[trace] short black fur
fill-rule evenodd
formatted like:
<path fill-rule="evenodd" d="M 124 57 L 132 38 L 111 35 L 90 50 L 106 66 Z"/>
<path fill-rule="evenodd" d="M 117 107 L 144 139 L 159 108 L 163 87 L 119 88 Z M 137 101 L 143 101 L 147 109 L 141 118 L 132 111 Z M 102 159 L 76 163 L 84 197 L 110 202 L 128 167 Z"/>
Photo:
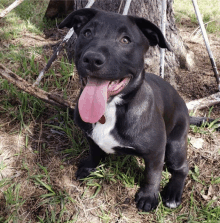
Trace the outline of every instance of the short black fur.
<path fill-rule="evenodd" d="M 61 23 L 60 28 L 65 26 L 74 28 L 78 38 L 76 43 L 75 56 L 75 64 L 81 79 L 91 77 L 106 80 L 116 80 L 125 78 L 129 76 L 130 80 L 126 87 L 117 95 L 111 96 L 108 101 L 108 105 L 119 97 L 121 102 L 115 103 L 115 107 L 116 111 L 114 115 L 115 121 L 113 129 L 108 133 L 119 146 L 111 148 L 115 153 L 136 155 L 142 157 L 145 162 L 144 181 L 142 186 L 136 195 L 135 199 L 137 204 L 137 208 L 146 211 L 150 211 L 158 205 L 159 188 L 164 161 L 172 176 L 169 182 L 162 192 L 162 197 L 165 205 L 171 208 L 174 208 L 180 205 L 185 181 L 188 171 L 187 156 L 186 152 L 187 148 L 187 137 L 189 126 L 189 120 L 188 111 L 183 100 L 172 86 L 161 78 L 151 73 L 145 73 L 144 68 L 144 56 L 150 46 L 158 45 L 169 50 L 172 50 L 158 27 L 149 21 L 142 18 L 127 16 L 91 9 L 82 9 L 71 14 Z M 97 124 L 86 123 L 81 119 L 77 103 L 74 116 L 75 122 L 85 133 L 90 145 L 90 154 L 88 158 L 80 164 L 76 175 L 78 180 L 88 176 L 97 166 L 106 155 L 104 147 L 100 146 L 94 141 L 93 132 Z M 122 38 L 129 40 L 123 45 Z"/>

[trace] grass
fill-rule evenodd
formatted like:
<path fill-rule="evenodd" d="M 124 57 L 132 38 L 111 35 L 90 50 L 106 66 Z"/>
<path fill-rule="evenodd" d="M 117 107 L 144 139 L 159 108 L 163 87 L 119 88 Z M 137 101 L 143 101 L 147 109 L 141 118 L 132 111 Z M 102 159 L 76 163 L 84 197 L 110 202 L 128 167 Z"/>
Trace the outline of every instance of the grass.
<path fill-rule="evenodd" d="M 95 189 L 95 192 L 93 196 L 95 197 L 101 189 L 103 184 L 107 183 L 108 184 L 115 184 L 115 185 L 120 181 L 125 187 L 132 188 L 136 186 L 134 185 L 139 185 L 139 187 L 142 179 L 143 181 L 143 172 L 144 168 L 143 165 L 140 165 L 139 162 L 143 162 L 141 159 L 141 161 L 134 157 L 128 156 L 123 157 L 111 156 L 113 157 L 108 157 L 108 158 L 105 163 L 100 165 L 95 172 L 91 173 L 87 178 L 83 179 L 86 185 Z"/>
<path fill-rule="evenodd" d="M 3 20 L 4 24 L 5 22 L 3 29 L 2 27 L 2 32 L 0 32 L 0 38 L 3 39 L 8 39 L 15 38 L 22 35 L 25 31 L 29 31 L 33 33 L 40 34 L 41 34 L 43 29 L 46 27 L 48 27 L 49 23 L 42 19 L 46 11 L 49 0 L 39 0 L 41 1 L 33 0 L 26 0 L 23 2 L 17 7 L 8 14 Z M 10 4 L 14 2 L 14 0 L 1 0 L 0 5 L 0 9 L 9 6 Z"/>
<path fill-rule="evenodd" d="M 76 167 L 80 159 L 88 156 L 88 145 L 83 134 L 74 124 L 71 112 L 50 106 L 32 96 L 20 91 L 5 80 L 0 78 L 0 211 L 0 222 L 93 222 L 210 222 L 217 223 L 220 217 L 219 198 L 216 191 L 220 183 L 219 172 L 216 170 L 218 166 L 218 156 L 208 147 L 210 154 L 205 151 L 194 151 L 190 155 L 190 172 L 188 177 L 182 205 L 176 209 L 170 209 L 163 206 L 161 199 L 158 208 L 150 213 L 140 212 L 136 209 L 134 199 L 135 194 L 138 189 L 143 178 L 143 171 L 144 167 L 143 160 L 135 157 L 127 156 L 123 157 L 111 156 L 101 163 L 97 170 L 85 179 L 79 182 L 75 180 Z M 50 56 L 53 50 L 48 50 L 48 45 L 42 44 L 43 39 L 37 40 L 38 37 L 43 37 L 43 29 L 51 27 L 51 22 L 42 19 L 49 1 L 26 0 L 0 21 L 0 63 L 4 64 L 14 72 L 32 84 Z M 65 57 L 61 55 L 42 80 L 40 87 L 45 90 L 59 94 L 66 98 L 75 98 L 76 93 L 75 87 L 74 65 L 70 65 Z M 191 135 L 202 137 L 213 140 L 216 133 L 213 129 L 215 123 L 210 123 L 207 129 L 206 123 L 201 127 L 191 127 Z M 183 1 L 174 1 L 175 10 L 181 15 L 187 16 L 193 20 L 193 12 L 189 10 L 190 3 Z M 209 21 L 217 18 L 219 14 L 212 11 L 203 12 L 205 21 Z M 165 186 L 170 177 L 169 171 L 163 170 L 161 188 Z M 11 4 L 15 0 L 0 0 L 0 10 Z M 205 169 L 196 159 L 202 155 L 207 160 Z M 23 33 L 29 34 L 37 45 L 29 44 Z M 218 10 L 217 7 L 206 7 L 210 10 Z M 214 145 L 211 140 L 210 147 Z"/>
<path fill-rule="evenodd" d="M 220 31 L 220 4 L 219 0 L 201 0 L 196 2 L 198 2 L 199 9 L 204 23 L 208 23 L 206 28 L 209 33 L 219 33 Z M 175 16 L 176 20 L 177 23 L 181 23 L 183 19 L 187 19 L 191 21 L 193 23 L 197 25 L 198 25 L 197 17 L 196 16 L 193 5 L 191 0 L 175 0 L 174 3 Z"/>

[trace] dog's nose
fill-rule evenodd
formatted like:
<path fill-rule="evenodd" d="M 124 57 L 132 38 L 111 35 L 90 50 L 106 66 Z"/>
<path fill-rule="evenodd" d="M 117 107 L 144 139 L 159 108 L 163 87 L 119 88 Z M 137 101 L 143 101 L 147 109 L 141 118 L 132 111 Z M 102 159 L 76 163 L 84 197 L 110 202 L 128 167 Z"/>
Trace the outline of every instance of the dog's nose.
<path fill-rule="evenodd" d="M 84 55 L 82 60 L 85 67 L 91 71 L 96 71 L 100 69 L 104 66 L 106 59 L 104 55 L 100 53 L 94 52 L 93 52 L 89 51 L 91 52 L 86 52 Z"/>

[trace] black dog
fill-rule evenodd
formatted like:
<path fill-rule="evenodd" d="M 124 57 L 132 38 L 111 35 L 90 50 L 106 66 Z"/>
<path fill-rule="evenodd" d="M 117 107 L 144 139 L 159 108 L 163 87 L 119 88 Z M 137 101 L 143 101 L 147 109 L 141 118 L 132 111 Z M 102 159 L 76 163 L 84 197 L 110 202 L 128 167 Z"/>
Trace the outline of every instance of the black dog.
<path fill-rule="evenodd" d="M 147 211 L 154 209 L 158 203 L 159 186 L 164 162 L 172 176 L 169 182 L 162 192 L 162 197 L 165 205 L 171 208 L 175 208 L 180 205 L 185 180 L 188 172 L 187 155 L 187 136 L 189 125 L 189 116 L 185 103 L 171 85 L 156 75 L 144 72 L 144 56 L 150 46 L 158 45 L 162 48 L 170 48 L 159 28 L 146 19 L 105 12 L 93 9 L 82 9 L 72 13 L 60 24 L 59 28 L 66 27 L 73 27 L 78 37 L 75 52 L 75 62 L 82 84 L 81 94 L 74 115 L 76 124 L 85 132 L 90 145 L 90 156 L 80 165 L 76 175 L 78 179 L 88 176 L 97 166 L 107 153 L 130 154 L 142 157 L 145 162 L 145 182 L 136 195 L 137 208 Z"/>

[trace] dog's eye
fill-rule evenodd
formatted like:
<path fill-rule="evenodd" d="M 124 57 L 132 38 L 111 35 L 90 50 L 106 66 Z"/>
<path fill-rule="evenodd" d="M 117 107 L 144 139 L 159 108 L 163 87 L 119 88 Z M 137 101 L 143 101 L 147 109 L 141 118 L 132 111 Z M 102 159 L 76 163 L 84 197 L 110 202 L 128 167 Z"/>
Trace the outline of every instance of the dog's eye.
<path fill-rule="evenodd" d="M 131 42 L 130 38 L 125 36 L 126 37 L 124 37 L 119 41 L 124 44 L 129 44 Z"/>
<path fill-rule="evenodd" d="M 91 30 L 88 29 L 83 32 L 85 33 L 83 33 L 86 38 L 87 38 L 91 37 L 92 33 L 91 34 Z"/>

